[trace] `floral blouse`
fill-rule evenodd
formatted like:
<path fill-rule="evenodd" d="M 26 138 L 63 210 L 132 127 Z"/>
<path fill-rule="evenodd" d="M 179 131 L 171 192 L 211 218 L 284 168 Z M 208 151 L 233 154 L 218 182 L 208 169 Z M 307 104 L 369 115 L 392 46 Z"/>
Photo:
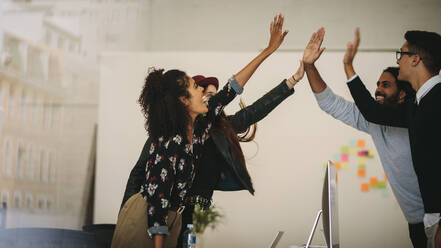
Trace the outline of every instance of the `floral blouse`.
<path fill-rule="evenodd" d="M 200 157 L 201 147 L 208 138 L 208 132 L 216 118 L 215 117 L 223 110 L 224 106 L 233 100 L 237 93 L 241 93 L 242 90 L 233 75 L 223 89 L 218 92 L 215 96 L 211 97 L 208 103 L 208 112 L 196 120 L 193 135 L 193 153 L 191 150 L 191 146 L 185 134 L 177 134 L 172 137 L 160 137 L 152 141 L 149 152 L 146 169 L 146 182 L 141 188 L 141 193 L 147 202 L 148 228 L 148 232 L 151 237 L 154 234 L 168 234 L 167 221 L 168 210 L 173 209 L 175 210 L 183 205 L 186 194 L 191 187 L 195 174 L 194 161 Z"/>

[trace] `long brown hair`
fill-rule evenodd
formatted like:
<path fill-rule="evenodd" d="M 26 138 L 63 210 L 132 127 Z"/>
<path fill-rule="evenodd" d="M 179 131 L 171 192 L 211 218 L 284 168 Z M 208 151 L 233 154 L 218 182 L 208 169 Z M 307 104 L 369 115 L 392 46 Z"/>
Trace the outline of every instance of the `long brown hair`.
<path fill-rule="evenodd" d="M 252 131 L 251 126 L 247 128 L 243 133 L 237 133 L 231 124 L 227 119 L 225 114 L 222 110 L 222 112 L 218 117 L 218 118 L 214 124 L 213 129 L 221 133 L 226 137 L 229 142 L 231 146 L 232 151 L 236 156 L 238 158 L 241 165 L 245 171 L 249 179 L 252 180 L 247 169 L 244 155 L 239 142 L 249 142 L 254 140 L 257 129 L 257 125 L 256 123 L 252 125 Z M 241 99 L 239 104 L 242 109 L 247 107 Z"/>

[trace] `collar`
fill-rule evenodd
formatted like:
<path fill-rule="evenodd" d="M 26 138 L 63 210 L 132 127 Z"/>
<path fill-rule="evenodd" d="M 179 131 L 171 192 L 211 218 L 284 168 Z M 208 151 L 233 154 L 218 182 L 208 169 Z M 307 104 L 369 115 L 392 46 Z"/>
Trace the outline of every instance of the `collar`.
<path fill-rule="evenodd" d="M 434 76 L 428 80 L 420 87 L 416 93 L 416 103 L 419 104 L 419 103 L 424 96 L 436 85 L 441 82 L 441 75 L 438 75 Z"/>

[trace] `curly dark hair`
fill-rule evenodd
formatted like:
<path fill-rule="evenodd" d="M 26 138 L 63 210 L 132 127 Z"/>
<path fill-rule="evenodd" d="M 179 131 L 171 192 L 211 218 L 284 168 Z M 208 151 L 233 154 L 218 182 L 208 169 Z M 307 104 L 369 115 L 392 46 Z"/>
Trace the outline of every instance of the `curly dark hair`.
<path fill-rule="evenodd" d="M 191 119 L 187 108 L 179 97 L 190 98 L 190 94 L 187 90 L 189 83 L 188 77 L 185 72 L 178 70 L 169 70 L 164 73 L 164 69 L 149 68 L 149 73 L 146 78 L 143 88 L 139 97 L 138 102 L 142 108 L 142 112 L 145 118 L 145 127 L 148 133 L 152 138 L 165 137 L 170 137 L 179 134 L 186 134 Z"/>

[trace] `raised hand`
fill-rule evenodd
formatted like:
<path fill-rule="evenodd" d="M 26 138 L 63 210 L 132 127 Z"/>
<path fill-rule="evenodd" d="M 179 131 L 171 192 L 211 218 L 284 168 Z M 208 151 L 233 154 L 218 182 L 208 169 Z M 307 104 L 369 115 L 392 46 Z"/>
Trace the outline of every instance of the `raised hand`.
<path fill-rule="evenodd" d="M 350 42 L 347 43 L 347 47 L 346 52 L 344 56 L 343 63 L 346 65 L 352 64 L 353 62 L 353 60 L 358 50 L 358 48 L 360 41 L 360 35 L 359 28 L 356 28 L 355 33 L 354 41 L 352 43 Z"/>
<path fill-rule="evenodd" d="M 278 49 L 281 44 L 282 44 L 284 39 L 288 32 L 288 30 L 282 31 L 284 19 L 284 16 L 281 14 L 277 14 L 274 18 L 270 25 L 270 39 L 269 43 L 267 47 L 270 51 L 271 52 L 273 52 Z"/>
<path fill-rule="evenodd" d="M 317 60 L 325 49 L 325 47 L 321 47 L 324 37 L 325 33 L 325 29 L 323 27 L 319 29 L 318 28 L 317 32 L 313 33 L 304 51 L 303 58 L 302 60 L 304 64 L 308 64 L 306 65 L 313 64 Z"/>

